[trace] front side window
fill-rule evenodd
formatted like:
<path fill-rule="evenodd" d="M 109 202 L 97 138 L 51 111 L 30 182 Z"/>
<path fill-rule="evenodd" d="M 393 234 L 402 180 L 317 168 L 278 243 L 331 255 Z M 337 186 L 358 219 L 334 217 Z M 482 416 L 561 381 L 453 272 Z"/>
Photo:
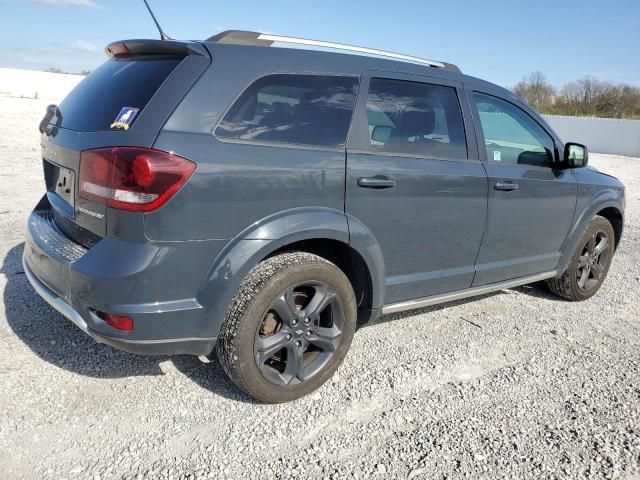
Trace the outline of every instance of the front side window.
<path fill-rule="evenodd" d="M 496 97 L 475 92 L 474 98 L 478 110 L 483 131 L 488 161 L 509 165 L 523 164 L 541 166 L 552 166 L 554 159 L 554 143 L 552 138 L 540 125 L 521 109 L 510 103 Z"/>
<path fill-rule="evenodd" d="M 392 153 L 422 156 L 445 159 L 467 159 L 467 148 L 462 114 L 455 88 L 446 86 L 399 80 L 376 78 L 371 78 L 367 102 L 367 115 L 371 150 Z"/>
<path fill-rule="evenodd" d="M 221 138 L 251 141 L 287 143 L 328 147 L 337 147 L 345 144 L 355 101 L 358 79 L 350 77 L 314 75 L 275 74 L 261 78 L 244 91 L 225 116 L 215 131 L 215 135 Z"/>

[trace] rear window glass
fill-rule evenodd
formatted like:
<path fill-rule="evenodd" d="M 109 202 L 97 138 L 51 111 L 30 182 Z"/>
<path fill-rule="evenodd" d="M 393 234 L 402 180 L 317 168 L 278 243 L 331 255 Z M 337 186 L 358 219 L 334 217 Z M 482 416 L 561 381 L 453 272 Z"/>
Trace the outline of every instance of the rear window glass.
<path fill-rule="evenodd" d="M 180 58 L 145 59 L 136 58 L 135 60 L 117 59 L 109 60 L 97 68 L 74 89 L 58 107 L 62 117 L 61 127 L 78 131 L 93 131 L 108 130 L 122 109 L 128 107 L 142 111 L 159 87 L 180 62 Z"/>
<path fill-rule="evenodd" d="M 337 147 L 345 144 L 355 101 L 358 79 L 351 77 L 312 75 L 277 74 L 264 77 L 253 83 L 234 104 L 214 132 L 217 137 L 253 141 L 287 143 L 331 147 Z"/>

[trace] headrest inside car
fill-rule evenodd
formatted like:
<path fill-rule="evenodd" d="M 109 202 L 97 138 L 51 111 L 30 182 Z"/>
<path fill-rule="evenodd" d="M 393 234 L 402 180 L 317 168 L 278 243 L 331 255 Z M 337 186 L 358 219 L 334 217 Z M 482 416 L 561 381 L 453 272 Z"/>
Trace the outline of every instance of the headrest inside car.
<path fill-rule="evenodd" d="M 430 134 L 434 131 L 435 125 L 435 112 L 431 106 L 423 104 L 409 104 L 404 112 L 400 116 L 396 130 L 395 135 L 400 135 L 408 137 L 417 136 L 421 136 Z"/>

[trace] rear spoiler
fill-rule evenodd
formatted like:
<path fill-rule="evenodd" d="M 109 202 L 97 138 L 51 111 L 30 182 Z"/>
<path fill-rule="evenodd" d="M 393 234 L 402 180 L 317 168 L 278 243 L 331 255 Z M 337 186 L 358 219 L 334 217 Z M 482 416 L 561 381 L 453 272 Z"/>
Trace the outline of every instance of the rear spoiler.
<path fill-rule="evenodd" d="M 209 56 L 206 48 L 199 42 L 162 40 L 134 39 L 131 40 L 123 40 L 110 43 L 105 49 L 106 54 L 112 58 L 124 58 L 136 56 L 162 55 L 166 56 L 185 57 L 189 55 Z"/>

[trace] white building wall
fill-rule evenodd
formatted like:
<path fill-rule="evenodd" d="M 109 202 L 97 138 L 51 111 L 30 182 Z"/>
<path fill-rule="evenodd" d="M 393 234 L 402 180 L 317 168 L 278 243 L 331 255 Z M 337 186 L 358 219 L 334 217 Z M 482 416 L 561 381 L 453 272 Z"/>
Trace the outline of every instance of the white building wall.
<path fill-rule="evenodd" d="M 565 143 L 571 141 L 584 144 L 588 147 L 589 151 L 600 153 L 640 157 L 640 120 L 631 120 L 588 117 L 580 117 L 545 115 L 544 117 Z"/>

